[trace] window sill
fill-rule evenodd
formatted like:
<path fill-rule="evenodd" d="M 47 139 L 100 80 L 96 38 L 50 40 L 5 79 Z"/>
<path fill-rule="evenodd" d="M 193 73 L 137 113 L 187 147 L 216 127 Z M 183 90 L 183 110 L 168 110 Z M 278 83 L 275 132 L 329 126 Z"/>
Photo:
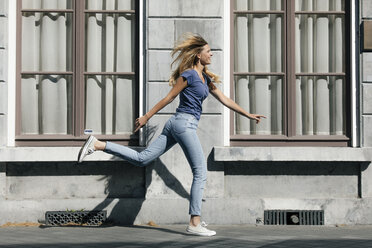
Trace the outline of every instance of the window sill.
<path fill-rule="evenodd" d="M 214 147 L 214 160 L 217 161 L 318 161 L 333 162 L 337 161 L 342 162 L 367 162 L 372 161 L 372 148 L 361 148 L 339 147 Z"/>
<path fill-rule="evenodd" d="M 372 161 L 372 148 L 356 148 L 334 147 L 214 147 L 214 160 L 217 161 L 322 161 L 368 162 Z M 55 161 L 62 162 L 76 162 L 80 147 L 2 147 L 0 150 L 0 162 L 51 162 Z M 97 152 L 86 157 L 85 161 L 122 161 L 122 159 L 112 155 L 102 152 Z M 139 151 L 144 147 L 130 147 Z"/>
<path fill-rule="evenodd" d="M 56 161 L 61 162 L 76 162 L 80 147 L 0 147 L 0 162 L 52 162 Z M 112 155 L 102 152 L 95 152 L 95 153 L 86 157 L 83 161 L 122 161 L 122 159 Z M 130 147 L 136 150 L 142 150 L 144 147 Z"/>

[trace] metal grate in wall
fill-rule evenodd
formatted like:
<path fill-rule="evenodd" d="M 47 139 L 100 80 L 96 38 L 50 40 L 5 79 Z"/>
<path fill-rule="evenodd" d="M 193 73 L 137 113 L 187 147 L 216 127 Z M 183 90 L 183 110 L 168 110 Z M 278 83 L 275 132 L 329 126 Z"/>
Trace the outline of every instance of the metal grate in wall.
<path fill-rule="evenodd" d="M 52 226 L 71 225 L 76 225 L 97 226 L 102 225 L 106 221 L 107 211 L 47 211 L 45 215 L 46 225 Z"/>
<path fill-rule="evenodd" d="M 264 224 L 267 225 L 324 225 L 324 210 L 264 210 Z"/>

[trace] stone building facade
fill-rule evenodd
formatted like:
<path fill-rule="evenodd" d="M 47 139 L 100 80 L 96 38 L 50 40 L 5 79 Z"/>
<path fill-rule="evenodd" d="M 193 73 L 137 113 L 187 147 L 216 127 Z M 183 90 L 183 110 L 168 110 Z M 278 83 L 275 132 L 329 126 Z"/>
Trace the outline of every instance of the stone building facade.
<path fill-rule="evenodd" d="M 346 146 L 293 143 L 287 145 L 252 143 L 248 146 L 233 144 L 230 138 L 231 114 L 211 96 L 205 101 L 198 131 L 208 165 L 208 178 L 203 203 L 203 219 L 214 224 L 252 224 L 263 219 L 265 210 L 324 210 L 325 224 L 372 224 L 372 148 L 372 101 L 372 53 L 362 47 L 363 36 L 361 32 L 362 23 L 372 18 L 372 4 L 367 0 L 354 0 L 346 6 L 345 26 L 348 31 L 345 46 L 348 90 L 347 117 L 349 139 Z M 20 38 L 17 32 L 18 11 L 16 1 L 4 0 L 0 4 L 0 93 L 0 210 L 0 224 L 8 222 L 36 222 L 44 219 L 45 211 L 74 209 L 97 210 L 107 209 L 110 220 L 121 224 L 144 223 L 186 223 L 188 219 L 188 198 L 193 176 L 181 148 L 176 146 L 145 168 L 139 168 L 110 155 L 98 152 L 88 157 L 86 162 L 79 164 L 75 162 L 80 145 L 20 144 L 16 131 L 17 116 L 16 85 L 17 61 L 19 53 L 16 44 Z M 216 85 L 229 97 L 234 90 L 230 82 L 232 71 L 232 56 L 233 8 L 229 0 L 148 0 L 137 3 L 138 57 L 138 115 L 146 112 L 169 92 L 168 78 L 170 74 L 171 52 L 173 45 L 184 32 L 199 33 L 209 41 L 213 54 L 212 70 L 221 76 L 223 83 Z M 140 150 L 160 133 L 164 123 L 175 111 L 178 103 L 177 99 L 152 118 L 140 136 L 135 148 Z"/>

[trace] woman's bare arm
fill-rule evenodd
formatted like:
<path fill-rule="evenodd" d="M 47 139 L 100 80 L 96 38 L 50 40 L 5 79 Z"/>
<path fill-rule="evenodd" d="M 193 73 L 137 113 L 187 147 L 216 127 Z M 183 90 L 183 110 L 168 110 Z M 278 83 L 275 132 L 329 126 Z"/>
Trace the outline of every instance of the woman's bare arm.
<path fill-rule="evenodd" d="M 263 115 L 253 114 L 251 114 L 246 111 L 241 107 L 234 101 L 226 96 L 216 87 L 212 87 L 212 88 L 210 91 L 211 94 L 220 102 L 225 106 L 234 111 L 250 119 L 255 120 L 256 120 L 256 123 L 259 123 L 261 120 L 261 118 L 267 118 Z"/>
<path fill-rule="evenodd" d="M 135 124 L 135 131 L 133 132 L 136 132 L 147 123 L 148 120 L 159 111 L 174 100 L 183 89 L 187 87 L 187 81 L 182 78 L 184 77 L 179 77 L 176 82 L 176 83 L 169 92 L 166 97 L 165 97 L 161 100 L 149 111 L 143 116 L 136 119 Z"/>

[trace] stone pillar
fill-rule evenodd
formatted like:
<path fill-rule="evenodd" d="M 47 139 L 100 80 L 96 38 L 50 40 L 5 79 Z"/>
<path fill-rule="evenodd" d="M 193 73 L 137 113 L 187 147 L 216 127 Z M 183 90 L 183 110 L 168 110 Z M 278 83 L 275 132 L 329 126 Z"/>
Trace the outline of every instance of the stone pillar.
<path fill-rule="evenodd" d="M 212 63 L 209 69 L 223 78 L 223 0 L 216 0 L 212 3 L 208 0 L 147 0 L 148 37 L 146 51 L 147 59 L 147 90 L 146 94 L 147 110 L 151 109 L 157 102 L 167 95 L 171 88 L 168 83 L 171 72 L 170 66 L 172 59 L 170 54 L 175 43 L 185 32 L 191 32 L 199 34 L 205 38 L 211 47 L 213 54 Z M 178 199 L 183 198 L 188 199 L 192 180 L 192 174 L 188 163 L 180 147 L 177 145 L 162 156 L 152 165 L 146 168 L 146 185 L 147 189 L 146 198 L 151 199 Z M 208 179 L 203 198 L 219 198 L 224 196 L 224 170 L 217 171 L 210 157 L 213 146 L 223 145 L 223 125 L 222 106 L 210 95 L 203 104 L 203 114 L 199 123 L 198 133 L 208 165 Z M 147 140 L 150 144 L 161 132 L 165 122 L 174 114 L 179 102 L 178 98 L 162 110 L 149 121 L 147 132 Z M 223 88 L 223 83 L 217 87 Z"/>
<path fill-rule="evenodd" d="M 361 106 L 360 110 L 361 120 L 361 147 L 372 147 L 372 52 L 362 52 L 361 60 L 360 65 L 361 65 L 362 77 L 360 81 L 361 86 L 360 87 Z M 361 194 L 362 198 L 372 197 L 372 166 L 369 164 L 361 164 Z M 359 2 L 361 4 L 360 8 L 361 12 L 360 21 L 366 20 L 372 18 L 372 2 L 369 0 L 363 0 Z M 362 40 L 363 38 L 361 35 L 360 37 Z"/>

